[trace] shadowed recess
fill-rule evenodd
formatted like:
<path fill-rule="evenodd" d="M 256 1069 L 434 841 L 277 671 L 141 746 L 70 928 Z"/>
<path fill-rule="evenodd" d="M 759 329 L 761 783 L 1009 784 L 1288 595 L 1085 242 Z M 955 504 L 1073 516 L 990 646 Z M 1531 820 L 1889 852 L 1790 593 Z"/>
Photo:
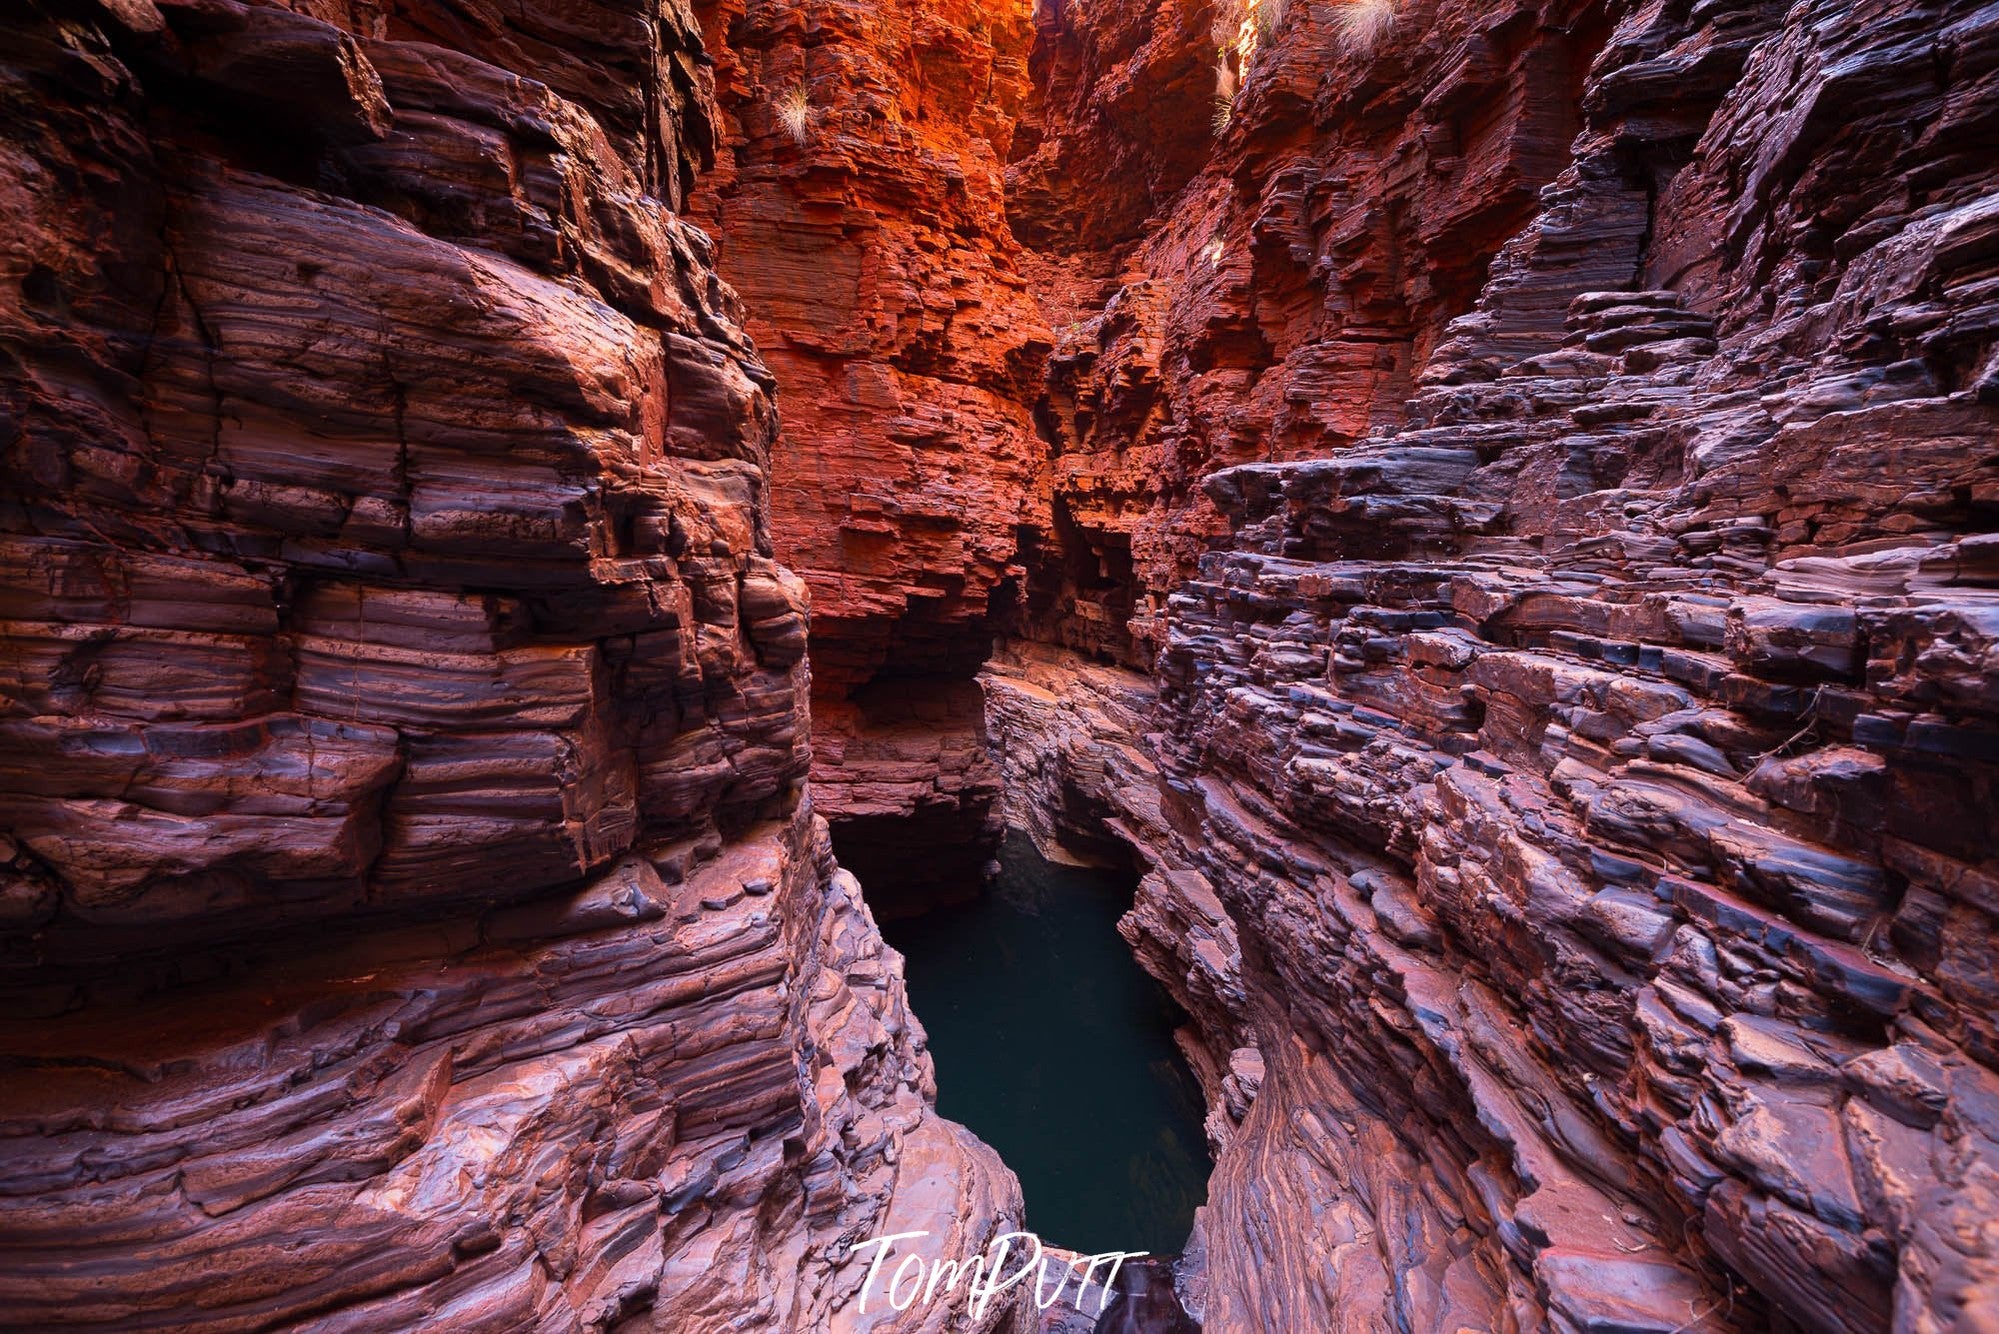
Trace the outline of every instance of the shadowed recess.
<path fill-rule="evenodd" d="M 1131 876 L 1051 863 L 1017 830 L 1006 837 L 995 883 L 976 901 L 885 924 L 886 939 L 904 953 L 911 1006 L 928 1030 L 940 1090 L 939 1109 L 994 1146 L 1022 1180 L 1029 1226 L 1050 1243 L 1090 1253 L 1118 1249 L 1170 1253 L 1183 1249 L 1211 1166 L 1202 1126 L 1200 1093 L 1171 1037 L 1182 1017 L 1171 1000 L 1137 964 L 1115 925 L 1132 900 Z"/>

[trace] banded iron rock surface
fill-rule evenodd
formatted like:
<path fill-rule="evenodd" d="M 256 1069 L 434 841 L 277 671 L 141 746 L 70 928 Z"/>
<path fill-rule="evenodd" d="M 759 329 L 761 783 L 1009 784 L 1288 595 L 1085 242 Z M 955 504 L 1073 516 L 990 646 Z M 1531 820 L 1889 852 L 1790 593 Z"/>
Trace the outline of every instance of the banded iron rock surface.
<path fill-rule="evenodd" d="M 982 677 L 1006 818 L 1083 857 L 1135 848 L 1151 867 L 1126 929 L 1193 1016 L 1185 1039 L 1223 1149 L 1189 1294 L 1212 1328 L 1958 1328 L 1994 1321 L 1992 895 L 1999 701 L 1991 634 L 1999 489 L 1994 376 L 1995 16 L 1974 4 L 1291 4 L 1167 6 L 1040 4 L 1007 157 L 1004 205 L 1054 347 L 1028 405 L 1042 451 L 1012 556 L 1015 583 L 991 620 L 1012 637 Z M 793 424 L 784 449 L 804 466 L 851 448 L 844 433 Z M 808 145 L 783 183 L 794 210 L 812 205 Z M 812 576 L 822 586 L 877 568 L 850 551 Z M 905 736 L 911 791 L 922 789 L 920 719 Z M 770 342 L 813 327 L 772 307 Z M 792 151 L 751 135 L 753 162 Z"/>
<path fill-rule="evenodd" d="M 1359 9 L 1292 3 L 1229 63 L 1210 157 L 1122 233 L 1061 232 L 1098 177 L 1173 183 L 1186 104 L 1135 94 L 1212 34 L 1139 23 L 1134 6 L 1064 6 L 1044 32 L 1068 83 L 1049 83 L 1042 123 L 1075 125 L 1056 205 L 1039 157 L 1017 162 L 1016 226 L 1113 278 L 1100 308 L 1057 341 L 1038 418 L 1049 427 L 1052 502 L 1075 520 L 1066 567 L 1132 571 L 1099 606 L 1130 611 L 1123 640 L 1096 615 L 1028 623 L 987 669 L 988 722 L 1023 821 L 1046 839 L 1110 830 L 1152 866 L 1124 928 L 1193 1016 L 1186 1038 L 1221 1151 L 1186 1293 L 1214 1329 L 1973 1329 L 1999 1324 L 1999 1057 L 1994 1042 L 1999 853 L 1999 324 L 1999 15 L 1973 4 L 1463 5 L 1448 1 Z"/>
<path fill-rule="evenodd" d="M 696 7 L 716 63 L 716 99 L 728 148 L 688 206 L 718 238 L 717 266 L 745 298 L 746 324 L 783 387 L 784 428 L 773 453 L 773 532 L 777 553 L 811 588 L 815 798 L 840 847 L 880 901 L 935 902 L 940 885 L 975 886 L 998 841 L 997 776 L 979 741 L 979 700 L 970 679 L 987 652 L 993 611 L 1013 594 L 1018 526 L 1047 510 L 1033 486 L 1041 450 L 1029 412 L 1050 340 L 1003 207 L 1003 167 L 1028 85 L 1027 56 L 1033 33 L 1029 0 L 819 5 L 789 0 L 714 0 Z"/>
<path fill-rule="evenodd" d="M 1999 810 L 1999 379 L 1999 15 L 1960 0 L 1614 5 L 1557 0 L 901 7 L 258 8 L 128 1 L 24 10 L 8 59 L 13 247 L 8 253 L 9 985 L 30 1014 L 7 1048 L 44 1079 L 9 1083 L 5 1237 L 39 1319 L 270 1321 L 674 1320 L 817 1328 L 857 1283 L 802 1257 L 913 1214 L 976 1236 L 1014 1207 L 1004 1169 L 923 1107 L 927 1063 L 851 882 L 833 872 L 802 800 L 806 598 L 826 733 L 812 769 L 832 815 L 866 831 L 925 815 L 935 846 L 1006 817 L 1084 857 L 1134 849 L 1149 868 L 1123 929 L 1184 1005 L 1219 1162 L 1181 1293 L 1213 1329 L 1972 1329 L 1999 1324 L 1994 812 Z M 109 1276 L 87 1295 L 43 1286 L 83 1217 Z M 303 1305 L 273 1292 L 261 1236 L 307 1235 Z M 986 762 L 963 685 L 995 628 L 1012 636 L 983 673 Z M 747 328 L 783 383 L 780 433 Z M 166 1254 L 199 1280 L 152 1287 Z M 802 90 L 802 137 L 777 115 Z"/>
<path fill-rule="evenodd" d="M 858 1315 L 858 1237 L 927 1228 L 942 1255 L 976 1250 L 1019 1216 L 1018 1186 L 991 1152 L 931 1111 L 931 1069 L 890 954 L 806 800 L 806 591 L 773 557 L 768 481 L 773 389 L 703 236 L 674 213 L 710 152 L 717 113 L 691 15 L 647 0 L 528 6 L 47 0 L 10 7 L 0 40 L 6 235 L 0 242 L 0 555 L 6 704 L 0 714 L 0 1324 L 133 1329 L 944 1328 L 949 1307 Z"/>

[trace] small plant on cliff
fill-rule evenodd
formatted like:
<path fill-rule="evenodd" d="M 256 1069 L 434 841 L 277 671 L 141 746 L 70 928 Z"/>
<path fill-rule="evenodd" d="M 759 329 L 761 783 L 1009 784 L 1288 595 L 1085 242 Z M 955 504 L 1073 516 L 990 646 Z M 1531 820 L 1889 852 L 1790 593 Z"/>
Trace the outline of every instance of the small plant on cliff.
<path fill-rule="evenodd" d="M 1225 132 L 1232 116 L 1233 101 L 1239 86 L 1238 76 L 1229 56 L 1228 48 L 1223 48 L 1215 68 L 1215 83 L 1213 121 L 1214 132 L 1218 136 Z"/>
<path fill-rule="evenodd" d="M 795 142 L 802 145 L 807 142 L 815 112 L 810 102 L 808 91 L 802 82 L 791 86 L 779 94 L 775 102 L 775 113 L 778 124 Z"/>
<path fill-rule="evenodd" d="M 1226 9 L 1218 9 L 1211 22 L 1210 36 L 1218 51 L 1219 58 L 1225 62 L 1229 60 L 1238 32 L 1238 20 Z"/>
<path fill-rule="evenodd" d="M 1270 46 L 1284 20 L 1287 10 L 1287 0 L 1258 0 L 1253 9 L 1257 48 L 1262 49 Z"/>
<path fill-rule="evenodd" d="M 1396 0 L 1343 0 L 1334 6 L 1331 17 L 1336 38 L 1343 48 L 1363 55 L 1372 52 L 1394 29 L 1397 21 Z"/>

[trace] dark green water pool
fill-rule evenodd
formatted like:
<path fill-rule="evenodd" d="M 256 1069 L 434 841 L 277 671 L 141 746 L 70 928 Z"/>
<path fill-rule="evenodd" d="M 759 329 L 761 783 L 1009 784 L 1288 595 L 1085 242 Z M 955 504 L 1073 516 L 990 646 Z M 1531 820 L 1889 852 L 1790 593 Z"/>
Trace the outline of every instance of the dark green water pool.
<path fill-rule="evenodd" d="M 1029 1227 L 1051 1244 L 1091 1253 L 1115 1250 L 1180 1251 L 1210 1173 L 1199 1089 L 1171 1041 L 1179 1017 L 1167 995 L 1137 964 L 1114 924 L 1131 903 L 1132 877 L 1048 863 L 1023 834 L 1011 833 L 1003 847 L 999 879 L 979 901 L 882 924 L 887 941 L 905 955 L 910 1001 L 928 1033 L 938 1075 L 940 1112 L 964 1124 L 997 1150 L 1022 1180 Z"/>

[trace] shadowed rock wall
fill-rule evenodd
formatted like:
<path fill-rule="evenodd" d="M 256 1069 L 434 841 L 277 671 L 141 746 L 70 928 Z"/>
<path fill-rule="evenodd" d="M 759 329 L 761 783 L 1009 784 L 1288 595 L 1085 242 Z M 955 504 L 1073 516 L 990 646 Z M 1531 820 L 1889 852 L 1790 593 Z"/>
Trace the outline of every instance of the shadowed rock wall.
<path fill-rule="evenodd" d="M 1204 1272 L 1187 1294 L 1215 1329 L 1691 1328 L 1948 1329 L 1999 1320 L 1992 967 L 1999 705 L 1992 632 L 1999 479 L 1992 363 L 1997 22 L 1973 4 L 1580 6 L 1405 3 L 1370 41 L 1351 36 L 1337 5 L 1289 5 L 1250 59 L 1210 160 L 1135 245 L 1111 255 L 1114 295 L 1057 342 L 1040 419 L 1052 427 L 1052 494 L 1094 544 L 1129 547 L 1132 647 L 1109 651 L 1157 683 L 1024 647 L 988 668 L 993 734 L 1051 833 L 1104 820 L 1154 862 L 1126 926 L 1142 958 L 1181 992 L 1222 1153 L 1194 1244 Z M 1112 98 L 1157 63 L 1157 39 L 1093 73 Z M 1088 634 L 1028 625 L 1032 637 L 1079 645 Z"/>
<path fill-rule="evenodd" d="M 865 858 L 877 893 L 973 893 L 997 841 L 997 778 L 978 741 L 979 707 L 968 681 L 989 650 L 991 613 L 1014 595 L 1017 530 L 1047 508 L 1034 491 L 1039 448 L 1028 413 L 1049 338 L 1003 210 L 1002 170 L 1026 88 L 1031 25 L 1026 0 L 822 5 L 724 0 L 697 7 L 716 62 L 717 99 L 729 148 L 690 204 L 719 239 L 718 267 L 746 297 L 749 328 L 784 387 L 784 430 L 773 451 L 773 516 L 778 554 L 811 588 L 817 798 L 846 854 Z"/>
<path fill-rule="evenodd" d="M 855 1237 L 923 1227 L 952 1255 L 1018 1216 L 1017 1186 L 991 1153 L 929 1110 L 930 1070 L 890 955 L 806 803 L 806 588 L 773 559 L 768 488 L 772 388 L 703 235 L 673 213 L 711 152 L 715 108 L 691 16 L 647 0 L 548 6 L 47 2 L 10 9 L 0 43 L 7 234 L 0 242 L 0 589 L 6 645 L 0 718 L 0 1063 L 0 1304 L 8 1324 L 183 1328 L 868 1327 L 850 1312 L 862 1267 L 836 1264 Z"/>
<path fill-rule="evenodd" d="M 1127 938 L 1181 998 L 1219 1160 L 1185 1295 L 1213 1329 L 1975 1329 L 1995 1315 L 1994 835 L 1999 767 L 1992 282 L 1999 22 L 1970 4 L 1319 4 L 1248 11 L 1099 4 L 999 11 L 719 6 L 677 9 L 50 4 L 9 16 L 4 271 L 4 954 L 0 1297 L 29 1324 L 176 1325 L 842 1325 L 860 1274 L 825 1262 L 853 1237 L 930 1226 L 957 1253 L 1018 1212 L 1005 1169 L 926 1108 L 929 1073 L 896 973 L 800 791 L 810 762 L 832 812 L 873 841 L 920 815 L 912 857 L 981 844 L 998 804 L 1045 842 L 1146 862 Z M 985 673 L 986 763 L 965 684 L 996 626 L 1018 636 Z M 824 736 L 809 763 L 803 739 L 807 585 Z M 781 435 L 746 321 L 785 383 Z M 672 214 L 720 147 L 693 209 L 715 242 Z M 776 120 L 794 86 L 806 94 L 800 138 Z"/>

